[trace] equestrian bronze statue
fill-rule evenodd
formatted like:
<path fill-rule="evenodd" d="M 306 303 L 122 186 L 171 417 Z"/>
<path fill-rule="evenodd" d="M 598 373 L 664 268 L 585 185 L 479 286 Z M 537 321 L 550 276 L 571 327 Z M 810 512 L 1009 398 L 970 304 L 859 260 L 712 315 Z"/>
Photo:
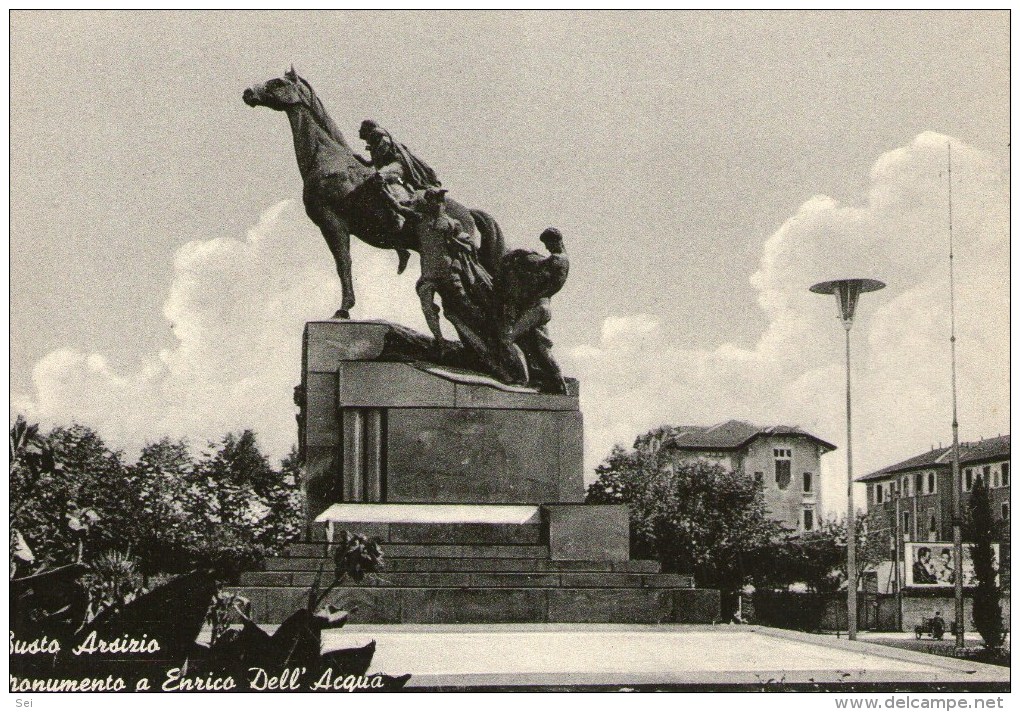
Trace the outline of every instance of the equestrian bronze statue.
<path fill-rule="evenodd" d="M 551 316 L 549 298 L 563 286 L 569 266 L 560 233 L 551 227 L 541 237 L 550 253 L 547 257 L 524 249 L 505 253 L 503 237 L 497 222 L 484 211 L 467 208 L 448 196 L 433 170 L 373 120 L 363 121 L 359 135 L 366 142 L 370 158 L 366 160 L 352 150 L 309 83 L 292 69 L 283 76 L 245 90 L 242 97 L 248 106 L 264 106 L 287 114 L 292 130 L 298 166 L 304 184 L 303 199 L 307 215 L 319 227 L 334 258 L 343 291 L 342 303 L 333 318 L 348 318 L 355 301 L 351 272 L 350 236 L 354 234 L 369 245 L 398 252 L 398 274 L 404 271 L 411 250 L 419 252 L 422 273 L 416 288 L 433 339 L 430 360 L 462 364 L 464 359 L 444 358 L 449 343 L 442 336 L 436 296 L 442 301 L 442 313 L 461 337 L 453 347 L 467 353 L 469 364 L 509 384 L 534 386 L 545 392 L 564 393 L 567 387 L 553 356 L 546 326 Z"/>

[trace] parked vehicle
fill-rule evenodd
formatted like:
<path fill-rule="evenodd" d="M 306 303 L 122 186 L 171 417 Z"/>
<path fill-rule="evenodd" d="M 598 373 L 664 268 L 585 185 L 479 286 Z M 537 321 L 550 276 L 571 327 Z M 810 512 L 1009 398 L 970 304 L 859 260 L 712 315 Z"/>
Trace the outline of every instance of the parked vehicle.
<path fill-rule="evenodd" d="M 921 623 L 915 626 L 915 633 L 916 639 L 920 640 L 924 635 L 928 635 L 934 640 L 942 640 L 946 631 L 945 621 L 939 614 L 930 618 L 924 619 Z M 954 619 L 950 627 L 951 634 L 955 636 L 957 631 L 957 624 Z"/>

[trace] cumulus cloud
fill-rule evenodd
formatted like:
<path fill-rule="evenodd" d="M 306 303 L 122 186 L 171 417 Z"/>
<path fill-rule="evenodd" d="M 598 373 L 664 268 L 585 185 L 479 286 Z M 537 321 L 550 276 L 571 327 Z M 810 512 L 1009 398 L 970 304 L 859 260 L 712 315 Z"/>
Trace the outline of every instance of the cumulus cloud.
<path fill-rule="evenodd" d="M 748 277 L 767 322 L 754 344 L 725 343 L 701 347 L 678 343 L 660 326 L 660 314 L 615 315 L 604 320 L 598 343 L 561 345 L 559 352 L 567 372 L 581 378 L 589 473 L 615 443 L 631 444 L 636 434 L 663 423 L 710 424 L 735 417 L 763 424 L 798 424 L 842 448 L 823 459 L 826 506 L 837 505 L 844 471 L 843 336 L 832 300 L 807 292 L 813 282 L 848 276 L 869 276 L 888 282 L 888 289 L 864 297 L 854 330 L 855 462 L 861 474 L 950 438 L 948 263 L 945 136 L 927 133 L 877 158 L 865 198 L 857 205 L 826 196 L 813 196 L 762 242 L 759 267 Z M 84 421 L 119 446 L 134 447 L 163 433 L 188 436 L 197 444 L 243 427 L 254 427 L 269 452 L 282 456 L 296 439 L 291 390 L 299 379 L 300 335 L 304 321 L 332 314 L 340 301 L 339 286 L 324 241 L 293 200 L 269 207 L 246 236 L 221 236 L 187 243 L 176 253 L 172 285 L 163 310 L 177 341 L 133 373 L 114 372 L 104 356 L 60 349 L 46 356 L 33 368 L 34 393 L 15 398 L 15 407 L 42 422 Z M 964 438 L 1008 431 L 1008 184 L 985 155 L 953 140 L 960 418 Z M 358 313 L 427 330 L 411 290 L 417 267 L 397 277 L 395 255 L 353 242 Z"/>
<path fill-rule="evenodd" d="M 629 445 L 636 434 L 662 423 L 709 424 L 736 417 L 761 424 L 797 424 L 838 445 L 841 450 L 822 459 L 826 507 L 838 506 L 845 476 L 845 449 L 843 331 L 836 318 L 835 300 L 807 292 L 813 282 L 851 276 L 873 277 L 887 282 L 887 289 L 863 298 L 853 331 L 854 449 L 856 474 L 862 474 L 949 440 L 951 419 L 949 341 L 947 136 L 924 132 L 907 145 L 882 155 L 873 165 L 866 200 L 855 206 L 824 195 L 810 198 L 763 243 L 759 268 L 749 277 L 768 324 L 751 348 L 727 342 L 709 349 L 675 343 L 650 314 L 615 316 L 605 322 L 599 343 L 576 346 L 566 354 L 569 366 L 583 378 L 588 468 L 598 463 L 614 443 Z M 962 436 L 973 439 L 1008 431 L 1009 321 L 1008 186 L 985 154 L 953 139 L 953 210 L 956 274 L 959 406 Z"/>
<path fill-rule="evenodd" d="M 114 373 L 104 356 L 64 349 L 49 353 L 33 369 L 34 394 L 14 397 L 14 409 L 44 423 L 82 422 L 96 428 L 109 442 L 131 450 L 163 434 L 186 437 L 198 447 L 234 429 L 253 428 L 267 451 L 280 458 L 296 440 L 292 391 L 300 379 L 300 339 L 304 321 L 331 316 L 340 303 L 340 287 L 326 245 L 297 202 L 288 199 L 268 208 L 245 236 L 196 240 L 183 245 L 175 255 L 172 284 L 163 310 L 176 338 L 175 345 L 158 353 L 134 373 Z M 357 267 L 355 281 L 359 312 L 426 330 L 415 300 L 390 298 L 412 290 L 414 266 L 398 278 L 395 252 L 375 250 L 353 240 L 352 250 Z"/>

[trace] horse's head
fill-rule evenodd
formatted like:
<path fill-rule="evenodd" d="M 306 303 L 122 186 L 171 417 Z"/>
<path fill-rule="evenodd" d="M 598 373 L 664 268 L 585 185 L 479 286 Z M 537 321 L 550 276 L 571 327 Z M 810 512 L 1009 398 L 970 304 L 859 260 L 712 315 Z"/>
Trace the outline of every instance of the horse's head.
<path fill-rule="evenodd" d="M 281 112 L 291 106 L 302 104 L 307 105 L 312 101 L 312 95 L 309 85 L 299 77 L 293 67 L 282 77 L 271 79 L 263 83 L 245 89 L 242 95 L 243 101 L 250 106 L 264 106 Z"/>

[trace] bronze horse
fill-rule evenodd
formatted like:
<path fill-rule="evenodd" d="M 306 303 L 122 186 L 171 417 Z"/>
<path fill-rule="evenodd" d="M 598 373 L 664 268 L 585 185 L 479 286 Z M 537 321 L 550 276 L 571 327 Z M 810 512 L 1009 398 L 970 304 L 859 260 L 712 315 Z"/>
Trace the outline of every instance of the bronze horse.
<path fill-rule="evenodd" d="M 244 90 L 242 99 L 250 106 L 263 106 L 286 113 L 291 125 L 299 170 L 303 181 L 303 200 L 307 214 L 320 229 L 334 258 L 343 289 L 342 303 L 332 318 L 348 318 L 355 301 L 351 271 L 350 235 L 354 235 L 374 247 L 397 250 L 399 257 L 398 273 L 403 271 L 409 250 L 419 250 L 415 233 L 392 210 L 383 192 L 385 188 L 374 170 L 360 162 L 309 83 L 292 69 L 282 76 Z M 474 240 L 476 233 L 480 240 L 479 259 L 491 273 L 495 274 L 504 251 L 503 237 L 496 221 L 484 211 L 469 208 L 447 198 L 447 212 L 464 226 Z"/>

